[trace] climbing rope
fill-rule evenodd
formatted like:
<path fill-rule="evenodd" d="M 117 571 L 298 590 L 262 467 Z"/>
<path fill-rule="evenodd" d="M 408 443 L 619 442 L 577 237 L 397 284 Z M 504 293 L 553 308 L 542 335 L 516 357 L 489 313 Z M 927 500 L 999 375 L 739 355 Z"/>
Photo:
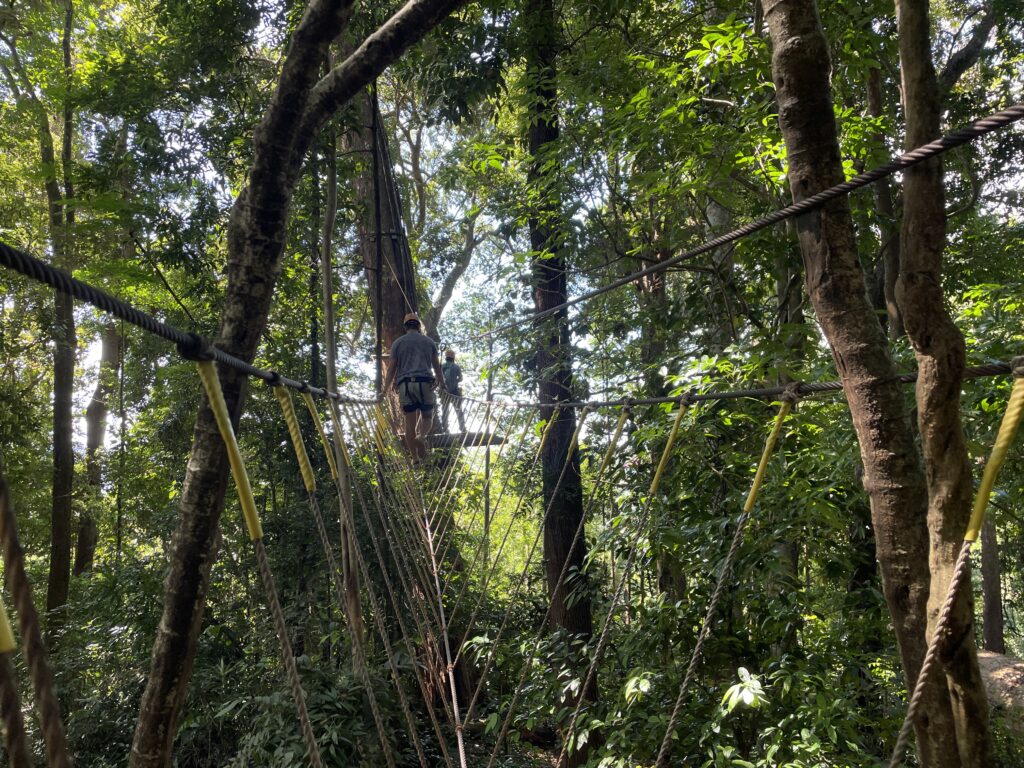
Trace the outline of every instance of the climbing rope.
<path fill-rule="evenodd" d="M 32 587 L 25 570 L 25 556 L 19 539 L 14 511 L 5 478 L 0 471 L 0 544 L 3 548 L 4 576 L 6 585 L 12 596 L 21 638 L 23 654 L 28 666 L 44 741 L 48 768 L 71 768 L 73 764 L 71 759 L 47 649 L 42 637 L 41 626 L 32 595 Z"/>
<path fill-rule="evenodd" d="M 342 575 L 333 551 L 316 495 L 316 480 L 305 446 L 291 398 L 287 388 L 276 386 L 272 388 L 279 402 L 307 494 L 307 499 L 315 524 L 331 577 L 336 589 L 340 608 L 348 620 L 353 650 L 353 665 L 366 694 L 385 760 L 389 768 L 395 768 L 396 764 L 392 747 L 387 737 L 387 731 L 374 688 L 370 680 L 363 642 L 354 618 L 349 615 Z M 425 759 L 415 731 L 410 735 L 417 743 L 417 751 L 425 765 Z"/>
<path fill-rule="evenodd" d="M 970 550 L 979 537 L 994 484 L 1015 436 L 1024 413 L 1024 356 L 1013 361 L 1014 382 L 989 460 L 986 464 L 975 498 L 970 519 L 939 616 L 929 641 L 926 653 L 916 680 L 888 767 L 896 768 L 902 764 L 911 738 L 914 723 L 929 679 L 937 667 L 939 651 L 948 637 L 949 624 L 957 597 L 970 572 Z"/>
<path fill-rule="evenodd" d="M 586 676 L 563 739 L 559 757 L 555 764 L 561 765 L 573 741 L 576 725 L 581 713 L 585 699 L 585 692 L 592 685 L 610 633 L 613 616 L 617 609 L 619 600 L 630 577 L 639 547 L 639 543 L 650 517 L 651 510 L 681 428 L 682 420 L 690 408 L 684 401 L 677 409 L 668 438 L 663 448 L 648 490 L 647 497 L 635 528 L 635 533 L 622 575 L 611 599 L 598 636 L 598 641 L 587 670 Z M 582 537 L 582 521 L 576 536 Z"/>
<path fill-rule="evenodd" d="M 703 647 L 708 638 L 736 558 L 746 525 L 752 513 L 765 477 L 769 461 L 773 453 L 784 423 L 798 399 L 797 387 L 793 385 L 781 403 L 773 427 L 767 439 L 727 554 L 717 578 L 715 587 L 682 682 L 661 744 L 656 762 L 656 768 L 667 768 L 674 733 L 685 695 L 694 678 L 702 657 Z"/>
<path fill-rule="evenodd" d="M 32 768 L 31 754 L 28 748 L 17 683 L 11 658 L 17 647 L 10 621 L 1 595 L 0 598 L 0 714 L 4 727 L 4 744 L 10 768 Z"/>
<path fill-rule="evenodd" d="M 392 542 L 390 529 L 383 523 L 385 516 L 376 494 L 365 494 L 362 483 L 357 481 L 353 485 L 362 517 L 373 547 L 389 599 L 393 608 L 393 616 L 398 624 L 401 640 L 412 662 L 412 670 L 424 702 L 430 702 L 430 690 L 425 679 L 414 649 L 412 635 L 406 624 L 397 588 L 391 578 L 387 564 L 386 551 L 391 553 L 393 561 L 398 562 L 398 550 Z M 352 430 L 353 436 L 369 446 L 366 456 L 376 452 L 377 442 L 366 420 L 357 420 L 348 411 L 349 405 L 342 405 L 342 412 Z M 429 630 L 423 626 L 421 617 L 414 606 L 418 604 L 406 582 L 406 571 L 399 566 L 396 570 L 399 577 L 399 582 L 407 597 L 412 617 L 420 637 L 425 641 L 431 637 Z M 454 766 L 439 722 L 433 707 L 427 706 L 427 711 L 446 765 L 450 768 Z M 377 526 L 371 520 L 368 511 L 371 507 L 375 510 L 389 548 L 385 550 L 377 533 Z M 357 554 L 372 603 L 375 599 L 367 566 L 357 549 Z M 386 649 L 390 649 L 390 642 L 382 620 L 378 618 L 378 626 Z M 392 663 L 392 676 L 399 690 L 400 701 L 404 698 L 397 672 L 397 663 Z M 355 474 L 356 464 L 345 450 L 343 456 L 349 467 Z M 394 658 L 393 652 L 389 650 L 389 657 Z M 368 495 L 373 503 L 367 501 Z"/>
<path fill-rule="evenodd" d="M 234 479 L 245 524 L 257 558 L 258 569 L 267 598 L 278 637 L 282 659 L 290 686 L 309 760 L 314 768 L 323 768 L 322 760 L 310 720 L 296 662 L 293 654 L 286 624 L 270 568 L 263 540 L 263 533 L 249 479 L 233 428 L 216 369 L 212 360 L 196 360 L 197 368 L 226 450 L 232 475 Z"/>

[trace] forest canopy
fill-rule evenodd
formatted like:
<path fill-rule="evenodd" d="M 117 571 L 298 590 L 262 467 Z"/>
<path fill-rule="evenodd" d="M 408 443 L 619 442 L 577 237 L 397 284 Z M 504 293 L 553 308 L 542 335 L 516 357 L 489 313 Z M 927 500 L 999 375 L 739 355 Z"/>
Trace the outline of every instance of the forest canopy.
<path fill-rule="evenodd" d="M 1024 762 L 1024 454 L 1003 413 L 1024 391 L 1024 176 L 1024 6 L 1017 0 L 762 0 L 414 1 L 373 5 L 341 0 L 0 0 L 0 257 L 9 267 L 25 253 L 187 335 L 179 345 L 11 269 L 0 269 L 0 514 L 4 583 L 0 628 L 0 698 L 5 758 L 12 767 L 327 766 L 855 767 L 1008 768 Z M 788 216 L 770 216 L 998 112 L 1000 119 L 957 143 Z M 422 331 L 431 360 L 405 369 L 395 341 Z M 974 498 L 999 440 L 1006 454 L 990 489 Z"/>

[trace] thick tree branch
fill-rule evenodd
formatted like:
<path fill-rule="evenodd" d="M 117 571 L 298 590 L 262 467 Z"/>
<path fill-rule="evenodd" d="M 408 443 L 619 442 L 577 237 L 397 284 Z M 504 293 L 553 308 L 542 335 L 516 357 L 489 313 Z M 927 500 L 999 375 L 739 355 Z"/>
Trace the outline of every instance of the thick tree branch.
<path fill-rule="evenodd" d="M 437 329 L 442 314 L 453 294 L 456 285 L 468 268 L 476 248 L 486 237 L 476 236 L 475 231 L 476 222 L 480 214 L 479 209 L 465 221 L 464 232 L 464 244 L 458 259 L 453 267 L 444 279 L 440 289 L 425 317 L 425 321 L 427 328 L 432 330 Z"/>
<path fill-rule="evenodd" d="M 303 149 L 302 143 L 308 144 L 328 119 L 344 104 L 452 12 L 463 4 L 466 0 L 410 0 L 404 6 L 374 32 L 349 56 L 335 67 L 314 86 L 310 94 L 309 104 L 298 131 L 296 149 Z"/>
<path fill-rule="evenodd" d="M 315 84 L 321 64 L 325 60 L 329 46 L 347 25 L 352 13 L 355 0 L 314 0 L 307 8 L 290 41 L 274 97 L 254 135 L 253 164 L 249 180 L 249 189 L 261 191 L 250 203 L 257 208 L 269 197 L 270 204 L 277 206 L 281 183 L 287 180 L 304 159 L 306 145 L 296 154 L 297 132 L 294 128 L 300 121 L 311 90 Z"/>
<path fill-rule="evenodd" d="M 985 14 L 975 27 L 969 40 L 951 55 L 939 76 L 939 84 L 940 92 L 944 96 L 950 92 L 965 72 L 977 62 L 983 50 L 991 32 L 999 19 L 993 2 L 987 9 Z"/>

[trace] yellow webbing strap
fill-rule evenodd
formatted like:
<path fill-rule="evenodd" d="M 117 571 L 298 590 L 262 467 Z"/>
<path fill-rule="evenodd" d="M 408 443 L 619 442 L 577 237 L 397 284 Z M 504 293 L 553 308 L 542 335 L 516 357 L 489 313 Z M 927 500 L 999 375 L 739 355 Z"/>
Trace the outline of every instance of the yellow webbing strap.
<path fill-rule="evenodd" d="M 753 481 L 743 508 L 744 514 L 749 514 L 753 509 L 762 486 L 768 463 L 773 453 L 784 422 L 791 411 L 794 403 L 788 399 L 782 401 L 771 432 L 766 441 Z"/>
<path fill-rule="evenodd" d="M 617 447 L 618 441 L 623 431 L 630 412 L 628 407 L 623 407 L 613 433 L 598 469 L 597 476 L 599 478 L 603 477 L 605 470 L 610 462 L 613 454 Z"/>
<path fill-rule="evenodd" d="M 307 392 L 302 392 L 301 396 L 306 405 L 308 410 L 315 425 L 322 445 L 325 451 L 329 465 L 332 477 L 336 482 L 338 478 L 338 471 L 333 452 L 331 448 L 321 419 L 312 396 Z"/>
<path fill-rule="evenodd" d="M 973 543 L 979 537 L 990 496 L 998 473 L 1004 462 L 1024 412 L 1024 377 L 1016 376 L 1007 406 L 989 459 L 984 469 L 982 479 L 978 488 L 968 528 L 963 540 Z"/>
<path fill-rule="evenodd" d="M 670 455 L 679 431 L 682 419 L 688 410 L 688 404 L 681 402 L 672 425 L 668 440 L 663 450 L 654 476 L 650 485 L 648 495 L 652 497 L 656 492 L 659 486 Z"/>
<path fill-rule="evenodd" d="M 12 653 L 16 648 L 16 643 L 9 617 L 4 604 L 2 596 L 0 596 L 0 653 Z"/>
<path fill-rule="evenodd" d="M 338 438 L 336 442 L 342 460 L 345 468 L 352 469 L 353 465 L 345 442 L 342 436 L 340 411 L 334 401 L 328 403 L 328 412 L 332 421 L 332 428 L 335 434 Z M 326 435 L 324 435 L 324 446 L 328 454 L 332 453 L 326 440 Z M 337 474 L 335 480 L 341 479 Z M 334 470 L 337 471 L 336 465 Z"/>
<path fill-rule="evenodd" d="M 537 452 L 538 456 L 542 453 L 544 447 L 555 422 L 557 421 L 557 417 L 560 409 L 556 408 L 553 410 L 551 418 L 549 418 L 542 432 L 540 441 Z"/>
<path fill-rule="evenodd" d="M 232 474 L 235 482 L 244 518 L 249 535 L 252 540 L 262 539 L 263 533 L 251 487 L 234 431 L 232 425 L 215 366 L 211 361 L 197 361 L 197 367 L 227 451 Z"/>
<path fill-rule="evenodd" d="M 377 444 L 377 449 L 381 455 L 387 455 L 386 446 L 383 435 L 387 433 L 387 420 L 382 406 L 378 403 L 373 406 L 373 412 L 376 422 L 373 432 L 374 437 Z"/>
<path fill-rule="evenodd" d="M 315 478 L 298 424 L 290 393 L 282 386 L 274 386 L 273 391 L 279 401 L 295 452 L 297 460 L 306 490 L 310 493 L 315 492 L 316 486 Z"/>

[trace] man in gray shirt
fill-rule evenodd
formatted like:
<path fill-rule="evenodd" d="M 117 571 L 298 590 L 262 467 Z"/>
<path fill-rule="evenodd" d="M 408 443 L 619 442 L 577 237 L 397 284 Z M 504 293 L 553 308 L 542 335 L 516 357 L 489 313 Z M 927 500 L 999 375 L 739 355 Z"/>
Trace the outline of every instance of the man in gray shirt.
<path fill-rule="evenodd" d="M 421 462 L 426 453 L 426 445 L 422 438 L 431 432 L 436 401 L 433 389 L 443 381 L 443 377 L 436 343 L 422 333 L 422 326 L 416 313 L 409 313 L 404 317 L 405 335 L 395 340 L 390 348 L 388 369 L 384 385 L 385 392 L 394 385 L 397 389 L 404 416 L 405 443 L 415 464 Z"/>

